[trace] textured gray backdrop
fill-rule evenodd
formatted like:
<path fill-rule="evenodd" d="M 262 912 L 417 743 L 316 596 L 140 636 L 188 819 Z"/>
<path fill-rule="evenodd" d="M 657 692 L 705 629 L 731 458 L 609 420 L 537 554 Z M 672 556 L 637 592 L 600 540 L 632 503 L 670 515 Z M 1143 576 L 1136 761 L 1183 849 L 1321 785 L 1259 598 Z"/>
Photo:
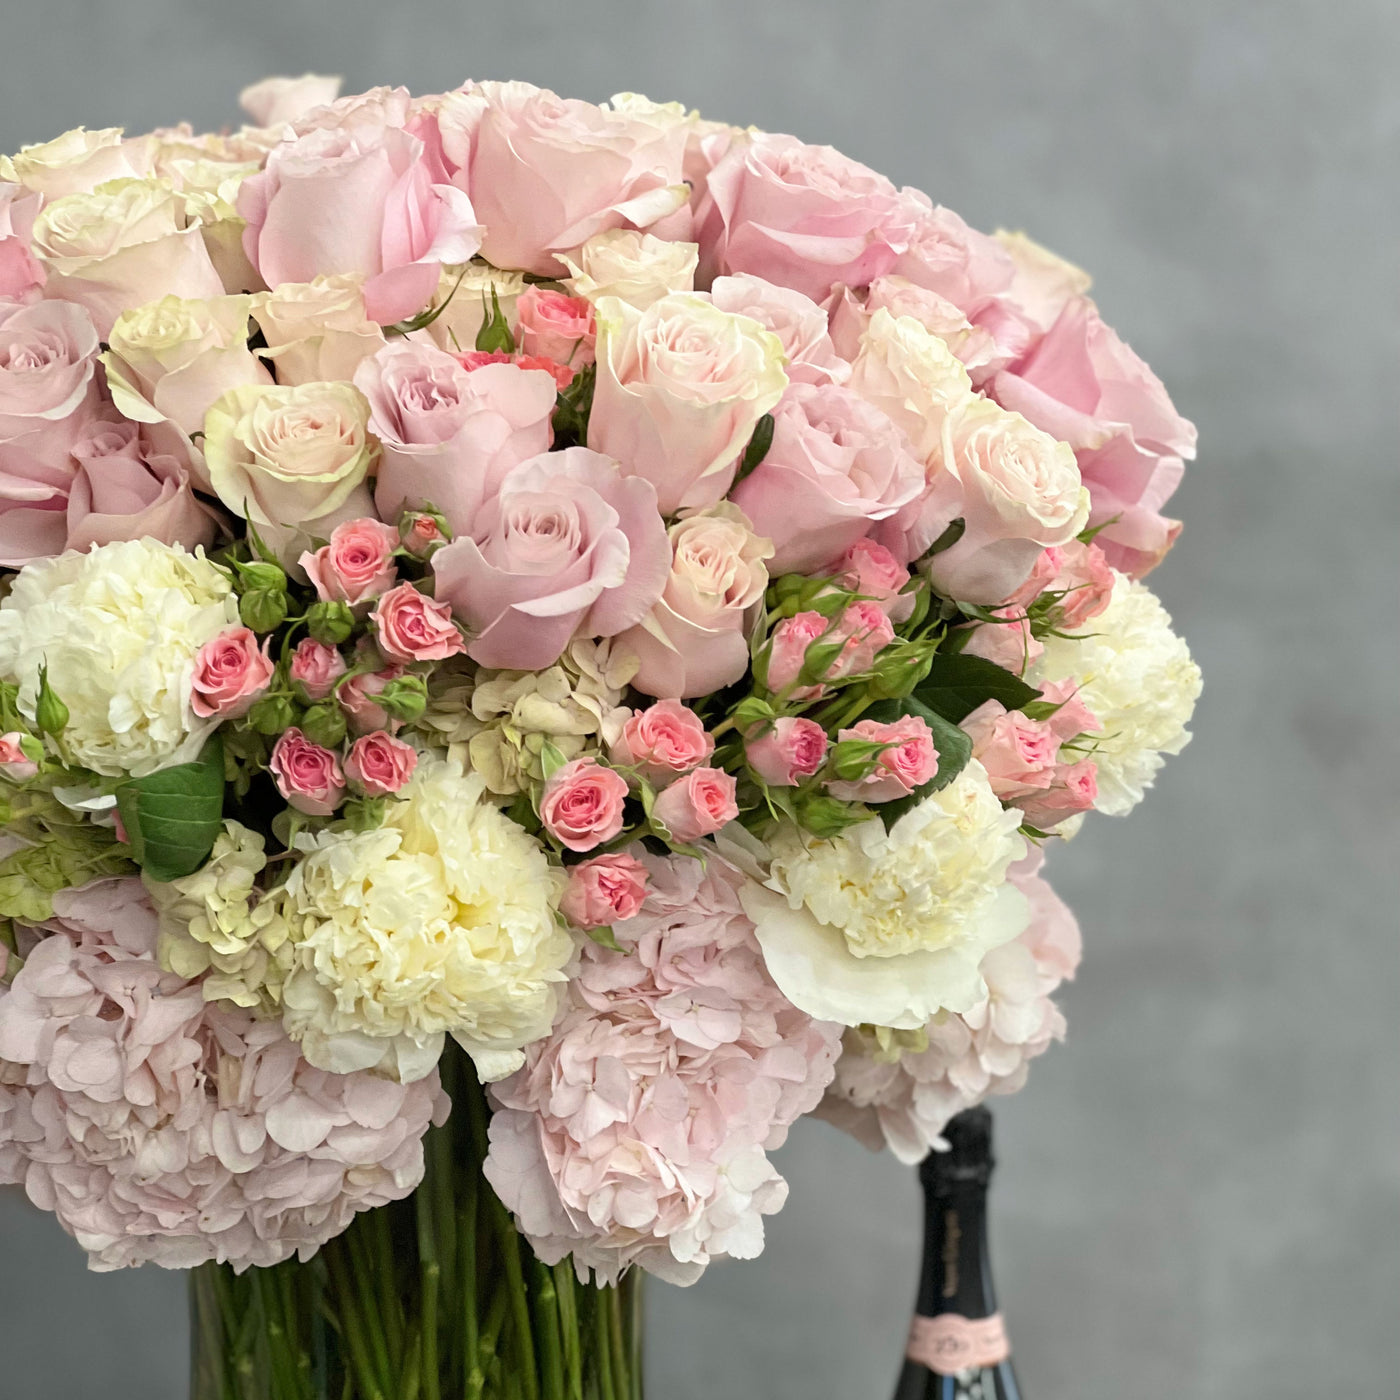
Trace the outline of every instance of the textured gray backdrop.
<path fill-rule="evenodd" d="M 1176 502 L 1188 529 L 1155 582 L 1206 671 L 1195 741 L 1129 823 L 1098 819 L 1049 868 L 1084 924 L 1088 959 L 1067 997 L 1071 1040 L 1035 1066 L 1029 1089 L 998 1112 L 1002 1162 L 995 1202 L 996 1265 L 1024 1387 L 1037 1400 L 1391 1396 L 1400 1370 L 1397 1055 L 1395 640 L 1395 296 L 1400 15 L 1392 0 L 992 0 L 975 6 L 920 0 L 590 0 L 200 3 L 195 0 L 2 0 L 0 21 L 0 149 L 77 125 L 225 124 L 240 86 L 272 72 L 344 72 L 353 91 L 381 81 L 437 92 L 469 76 L 522 77 L 595 100 L 625 88 L 700 106 L 707 114 L 831 143 L 989 227 L 1019 227 L 1093 271 L 1103 312 L 1156 368 L 1200 430 L 1201 454 Z M 650 1291 L 650 1390 L 657 1397 L 878 1397 L 890 1391 L 916 1274 L 918 1211 L 913 1174 L 809 1123 L 779 1158 L 793 1191 L 759 1262 L 716 1267 L 696 1289 Z M 0 1195 L 0 1398 L 173 1400 L 182 1395 L 186 1322 L 178 1275 L 87 1276 L 75 1246 L 11 1192 Z"/>

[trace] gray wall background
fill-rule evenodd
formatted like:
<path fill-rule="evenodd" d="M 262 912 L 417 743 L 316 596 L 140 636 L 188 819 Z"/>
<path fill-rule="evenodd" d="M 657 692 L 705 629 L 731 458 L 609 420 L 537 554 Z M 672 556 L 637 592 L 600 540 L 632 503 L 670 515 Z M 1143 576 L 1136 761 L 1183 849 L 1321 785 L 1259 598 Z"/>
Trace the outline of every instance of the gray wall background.
<path fill-rule="evenodd" d="M 976 6 L 931 0 L 593 0 L 586 4 L 428 0 L 198 4 L 193 0 L 0 2 L 0 149 L 78 125 L 225 124 L 240 86 L 272 72 L 344 72 L 352 92 L 381 81 L 437 92 L 469 76 L 522 77 L 595 100 L 626 88 L 837 146 L 989 227 L 1019 227 L 1093 271 L 1103 312 L 1158 370 L 1200 430 L 1201 454 L 1176 502 L 1188 528 L 1155 581 L 1207 675 L 1194 741 L 1129 824 L 1099 818 L 1049 868 L 1083 921 L 1087 962 L 1066 998 L 1071 1040 L 1036 1065 L 1027 1092 L 1002 1104 L 994 1247 L 1003 1300 L 1026 1393 L 1041 1400 L 1390 1396 L 1400 1373 L 1397 1064 L 1395 629 L 1396 135 L 1400 125 L 1400 12 L 1390 0 L 989 0 Z M 761 1261 L 717 1267 L 695 1289 L 650 1291 L 650 1393 L 660 1397 L 873 1397 L 889 1393 L 912 1299 L 920 1222 L 913 1174 L 816 1124 L 801 1125 L 779 1161 L 793 1187 Z M 75 1245 L 12 1193 L 0 1193 L 0 1397 L 171 1400 L 183 1394 L 185 1324 L 179 1275 L 87 1276 Z"/>

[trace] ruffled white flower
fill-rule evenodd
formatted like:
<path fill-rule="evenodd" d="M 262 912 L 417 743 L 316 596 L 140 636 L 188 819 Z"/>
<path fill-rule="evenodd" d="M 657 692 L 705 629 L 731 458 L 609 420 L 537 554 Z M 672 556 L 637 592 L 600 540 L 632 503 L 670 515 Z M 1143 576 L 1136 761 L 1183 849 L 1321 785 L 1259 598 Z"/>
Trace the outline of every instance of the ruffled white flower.
<path fill-rule="evenodd" d="M 769 887 L 749 886 L 744 904 L 755 924 L 769 970 L 790 1001 L 809 1014 L 851 1026 L 866 1023 L 902 1029 L 918 1029 L 940 1010 L 965 1011 L 986 994 L 978 967 L 986 953 L 1020 934 L 1029 916 L 1025 897 L 1005 883 L 1008 868 L 1025 850 L 1017 831 L 1020 814 L 1002 809 L 981 766 L 974 759 L 952 784 L 927 798 L 886 831 L 877 817 L 828 840 L 805 839 L 789 829 L 774 839 Z"/>
<path fill-rule="evenodd" d="M 1202 688 L 1201 674 L 1184 641 L 1171 630 L 1171 618 L 1155 595 L 1143 584 L 1118 573 L 1108 608 L 1091 622 L 1083 637 L 1046 636 L 1044 651 L 1029 677 L 1035 685 L 1072 678 L 1079 685 L 1079 696 L 1100 721 L 1100 730 L 1091 735 L 1098 782 L 1097 811 L 1124 816 L 1142 799 L 1169 755 L 1177 755 L 1189 740 L 1188 724 Z"/>
<path fill-rule="evenodd" d="M 555 917 L 556 880 L 537 841 L 483 799 L 484 782 L 448 759 L 424 757 L 403 799 L 390 802 L 383 827 L 362 833 L 337 831 L 299 838 L 303 856 L 277 897 L 295 949 L 294 967 L 283 988 L 283 1022 L 312 1065 L 341 1073 L 374 1067 L 406 1083 L 430 1073 L 449 1033 L 472 1055 L 484 1080 L 500 1079 L 523 1064 L 522 1047 L 549 1032 L 573 943 Z"/>
<path fill-rule="evenodd" d="M 62 743 L 71 761 L 107 776 L 143 776 L 169 766 L 192 761 L 219 720 L 195 717 L 190 705 L 193 660 L 203 645 L 237 618 L 237 604 L 228 576 L 202 555 L 147 538 L 95 547 L 85 554 L 71 552 L 26 565 L 0 607 L 0 678 L 19 684 L 19 709 L 29 720 L 34 717 L 40 667 L 47 664 L 49 684 L 70 711 Z"/>

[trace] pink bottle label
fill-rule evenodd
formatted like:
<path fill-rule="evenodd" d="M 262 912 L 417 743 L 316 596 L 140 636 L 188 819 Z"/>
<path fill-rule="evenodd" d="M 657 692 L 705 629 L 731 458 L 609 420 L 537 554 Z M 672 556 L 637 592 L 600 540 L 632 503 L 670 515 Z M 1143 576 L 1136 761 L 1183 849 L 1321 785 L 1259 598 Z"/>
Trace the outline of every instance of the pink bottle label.
<path fill-rule="evenodd" d="M 933 1317 L 915 1316 L 912 1322 L 906 1354 L 908 1358 L 927 1367 L 936 1374 L 950 1376 L 966 1371 L 995 1365 L 1009 1357 L 1010 1350 L 1004 1323 L 999 1313 L 981 1319 L 969 1319 L 958 1314 L 946 1313 Z"/>

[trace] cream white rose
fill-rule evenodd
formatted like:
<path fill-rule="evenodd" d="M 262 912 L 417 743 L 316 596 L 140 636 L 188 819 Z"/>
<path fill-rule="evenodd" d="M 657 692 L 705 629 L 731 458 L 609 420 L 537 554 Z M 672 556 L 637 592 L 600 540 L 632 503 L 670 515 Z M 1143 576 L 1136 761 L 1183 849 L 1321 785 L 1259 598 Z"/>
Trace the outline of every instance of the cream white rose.
<path fill-rule="evenodd" d="M 604 297 L 615 297 L 641 311 L 668 293 L 693 291 L 699 251 L 697 243 L 671 242 L 640 231 L 617 229 L 595 235 L 573 253 L 560 256 L 570 274 L 569 283 L 574 294 L 595 303 Z"/>
<path fill-rule="evenodd" d="M 359 365 L 386 344 L 382 328 L 367 317 L 363 296 L 363 278 L 356 275 L 319 276 L 309 283 L 283 283 L 274 290 L 254 296 L 251 311 L 267 342 L 266 358 L 272 360 L 280 384 L 297 385 L 320 381 L 350 381 Z"/>
<path fill-rule="evenodd" d="M 427 340 L 449 353 L 471 352 L 475 349 L 478 334 L 493 311 L 493 291 L 502 316 L 514 335 L 518 320 L 515 303 L 526 285 L 523 274 L 493 267 L 482 261 L 443 267 L 433 305 L 444 308 L 423 330 L 413 333 L 413 339 Z"/>
<path fill-rule="evenodd" d="M 151 167 L 152 143 L 149 137 L 124 140 L 121 127 L 91 131 L 79 126 L 47 142 L 27 145 L 7 161 L 8 171 L 0 170 L 0 177 L 11 179 L 51 199 L 77 193 L 85 193 L 110 180 L 147 175 Z"/>
<path fill-rule="evenodd" d="M 169 178 L 183 198 L 188 220 L 200 226 L 206 249 L 225 289 L 230 293 L 258 291 L 266 286 L 242 247 L 246 220 L 237 214 L 236 203 L 242 182 L 262 168 L 259 160 L 222 160 L 190 153 L 180 155 L 166 148 L 157 150 L 156 173 Z"/>

